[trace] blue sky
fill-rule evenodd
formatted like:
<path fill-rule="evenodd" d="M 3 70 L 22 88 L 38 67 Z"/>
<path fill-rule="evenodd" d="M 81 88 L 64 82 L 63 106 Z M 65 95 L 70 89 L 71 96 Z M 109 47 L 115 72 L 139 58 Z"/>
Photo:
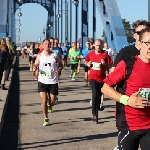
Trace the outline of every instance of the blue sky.
<path fill-rule="evenodd" d="M 28 3 L 21 6 L 21 11 L 23 15 L 21 18 L 21 30 L 20 41 L 22 42 L 29 41 L 27 42 L 34 41 L 39 41 L 39 38 L 44 39 L 43 33 L 42 33 L 44 28 L 45 28 L 47 20 L 47 12 L 45 8 L 38 4 L 37 4 Z M 127 21 L 130 21 L 131 24 L 135 21 L 139 19 L 143 19 L 147 20 L 148 16 L 148 0 L 142 0 L 144 1 L 138 0 L 116 0 L 119 8 L 120 13 L 122 18 L 126 18 Z M 101 27 L 103 30 L 101 19 L 96 19 L 98 20 Z M 18 16 L 15 18 L 18 19 Z M 18 10 L 16 13 L 17 14 Z M 101 31 L 102 34 L 102 30 L 101 30 Z M 16 28 L 18 28 L 17 26 Z"/>

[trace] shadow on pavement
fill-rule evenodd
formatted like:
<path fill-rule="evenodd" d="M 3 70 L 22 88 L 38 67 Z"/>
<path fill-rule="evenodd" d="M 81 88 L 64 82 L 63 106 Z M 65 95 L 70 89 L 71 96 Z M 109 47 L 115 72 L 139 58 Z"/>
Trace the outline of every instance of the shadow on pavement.
<path fill-rule="evenodd" d="M 111 132 L 113 133 L 99 134 L 89 135 L 82 137 L 76 137 L 63 139 L 55 140 L 44 141 L 40 142 L 26 143 L 21 144 L 20 146 L 24 147 L 19 149 L 21 150 L 28 149 L 43 147 L 42 148 L 51 146 L 56 145 L 60 145 L 61 147 L 61 144 L 72 143 L 80 142 L 85 141 L 97 139 L 101 139 L 111 137 L 116 137 L 118 133 L 119 132 Z M 37 145 L 34 145 L 35 144 Z"/>
<path fill-rule="evenodd" d="M 18 71 L 13 71 L 12 78 L 12 84 L 9 95 L 8 100 L 8 102 L 5 115 L 4 118 L 4 122 L 2 130 L 2 132 L 0 140 L 0 150 L 14 150 L 18 149 L 18 142 L 19 136 L 18 138 L 19 124 L 19 99 L 20 91 L 19 93 L 20 88 L 19 81 L 19 76 Z M 16 62 L 14 66 L 14 70 L 18 70 L 19 59 L 17 56 L 16 61 Z"/>

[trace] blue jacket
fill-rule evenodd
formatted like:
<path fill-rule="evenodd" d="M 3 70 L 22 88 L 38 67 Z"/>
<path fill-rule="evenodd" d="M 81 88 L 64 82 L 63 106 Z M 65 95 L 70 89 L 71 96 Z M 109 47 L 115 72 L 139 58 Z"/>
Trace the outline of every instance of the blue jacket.
<path fill-rule="evenodd" d="M 55 47 L 54 47 L 52 51 L 52 52 L 57 54 L 58 55 L 61 60 L 62 58 L 62 54 L 59 48 Z"/>
<path fill-rule="evenodd" d="M 85 59 L 88 54 L 91 50 L 90 49 L 86 49 L 86 48 L 82 50 L 82 55 L 84 59 Z"/>

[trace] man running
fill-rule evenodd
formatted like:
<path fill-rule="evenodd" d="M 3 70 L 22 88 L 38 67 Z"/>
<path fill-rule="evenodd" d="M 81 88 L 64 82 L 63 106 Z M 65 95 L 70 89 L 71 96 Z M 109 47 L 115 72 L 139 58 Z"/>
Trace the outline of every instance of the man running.
<path fill-rule="evenodd" d="M 66 70 L 67 69 L 67 65 L 68 53 L 69 49 L 66 43 L 64 43 L 64 45 L 60 48 L 62 48 L 63 56 L 63 66 Z"/>
<path fill-rule="evenodd" d="M 82 53 L 84 66 L 85 78 L 86 86 L 88 86 L 88 74 L 89 68 L 85 63 L 85 59 L 89 52 L 91 51 L 90 46 L 91 43 L 90 42 L 86 42 L 86 48 L 82 50 Z"/>
<path fill-rule="evenodd" d="M 77 49 L 77 45 L 74 41 L 74 45 L 73 48 L 69 53 L 70 62 L 71 66 L 71 74 L 72 80 L 75 80 L 76 74 L 77 76 L 77 71 L 79 60 L 81 57 L 80 51 L 78 50 Z"/>
<path fill-rule="evenodd" d="M 138 33 L 139 38 L 138 47 L 140 54 L 136 56 L 131 57 L 124 59 L 118 63 L 114 70 L 104 81 L 105 83 L 101 91 L 110 98 L 116 101 L 116 124 L 119 131 L 118 138 L 118 142 L 119 150 L 138 150 L 140 144 L 141 150 L 149 150 L 150 146 L 150 107 L 149 109 L 150 101 L 150 80 L 146 80 L 149 78 L 150 74 L 149 67 L 150 69 L 150 28 L 146 28 L 142 30 Z M 120 84 L 121 82 L 122 88 L 114 90 L 113 86 Z"/>
<path fill-rule="evenodd" d="M 58 92 L 58 77 L 59 73 L 62 69 L 62 62 L 58 56 L 58 55 L 50 51 L 50 44 L 49 40 L 44 40 L 43 45 L 42 45 L 44 49 L 42 53 L 38 55 L 34 65 L 34 69 L 35 71 L 38 67 L 39 68 L 38 85 L 38 90 L 40 94 L 41 100 L 41 104 L 44 117 L 44 121 L 43 126 L 45 126 L 49 125 L 48 113 L 47 100 L 47 94 L 48 92 L 50 99 L 51 97 L 51 107 L 53 106 L 55 101 L 55 97 Z M 57 65 L 58 63 L 58 67 Z"/>
<path fill-rule="evenodd" d="M 94 43 L 95 49 L 95 50 L 90 51 L 87 56 L 85 60 L 86 63 L 89 68 L 90 66 L 89 82 L 92 92 L 92 108 L 93 122 L 94 122 L 98 123 L 98 112 L 100 104 L 101 94 L 102 96 L 101 89 L 103 85 L 103 80 L 104 80 L 106 76 L 105 72 L 106 70 L 107 64 L 112 64 L 112 61 L 109 55 L 103 51 L 101 47 L 102 47 L 102 41 L 100 39 L 96 39 Z"/>
<path fill-rule="evenodd" d="M 138 55 L 140 54 L 139 47 L 139 34 L 141 30 L 147 28 L 149 26 L 149 22 L 148 22 L 145 20 L 138 20 L 134 22 L 132 26 L 133 28 L 133 36 L 135 39 L 135 43 L 131 44 L 127 46 L 126 46 L 120 50 L 116 57 L 114 62 L 113 67 L 111 70 L 112 72 L 114 69 L 120 61 L 126 58 Z M 117 86 L 118 92 L 122 89 L 122 84 L 118 84 Z M 116 146 L 114 149 L 115 150 L 119 150 Z"/>

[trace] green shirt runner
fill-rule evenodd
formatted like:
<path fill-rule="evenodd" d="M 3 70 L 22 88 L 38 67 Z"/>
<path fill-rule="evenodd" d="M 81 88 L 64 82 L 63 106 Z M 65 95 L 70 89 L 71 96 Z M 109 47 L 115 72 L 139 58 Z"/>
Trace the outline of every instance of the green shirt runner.
<path fill-rule="evenodd" d="M 69 54 L 70 59 L 70 63 L 73 64 L 78 64 L 79 60 L 79 58 L 76 58 L 72 59 L 72 57 L 80 57 L 81 56 L 80 51 L 76 50 L 72 50 Z"/>

